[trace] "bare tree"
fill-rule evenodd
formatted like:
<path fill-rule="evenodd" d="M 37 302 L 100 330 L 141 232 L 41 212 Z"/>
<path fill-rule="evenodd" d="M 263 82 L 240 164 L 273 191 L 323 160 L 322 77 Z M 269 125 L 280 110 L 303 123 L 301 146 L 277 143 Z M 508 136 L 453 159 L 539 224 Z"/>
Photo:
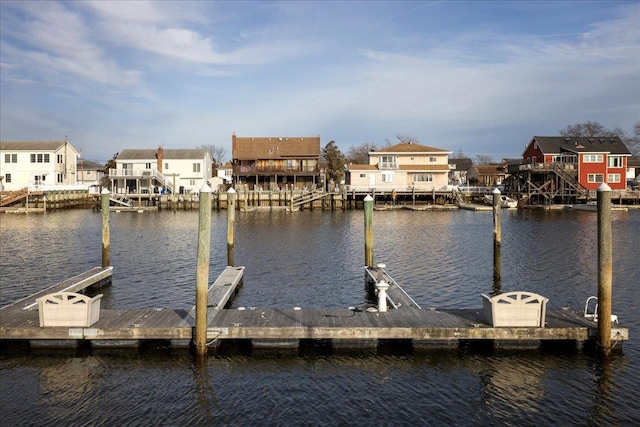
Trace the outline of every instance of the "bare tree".
<path fill-rule="evenodd" d="M 452 153 L 450 158 L 458 159 L 469 158 L 464 152 L 462 149 L 458 149 L 458 150 Z"/>
<path fill-rule="evenodd" d="M 482 165 L 488 165 L 494 163 L 492 156 L 483 154 L 477 154 L 476 157 L 477 164 Z"/>
<path fill-rule="evenodd" d="M 419 140 L 415 137 L 409 134 L 398 133 L 395 136 L 398 141 L 394 141 L 389 139 L 390 138 L 385 138 L 386 147 L 387 146 L 391 146 L 397 144 L 398 142 L 400 143 L 419 144 Z"/>
<path fill-rule="evenodd" d="M 201 145 L 195 148 L 203 149 L 208 150 L 211 156 L 214 168 L 224 164 L 226 160 L 227 154 L 227 150 L 223 147 L 219 147 L 213 144 L 204 144 L 206 145 Z"/>
<path fill-rule="evenodd" d="M 348 150 L 346 156 L 348 162 L 354 164 L 369 164 L 369 152 L 374 151 L 378 149 L 375 143 L 366 142 L 359 145 L 351 146 Z"/>
<path fill-rule="evenodd" d="M 633 132 L 633 136 L 626 138 L 625 144 L 630 151 L 633 155 L 640 156 L 640 120 L 634 126 Z"/>
<path fill-rule="evenodd" d="M 598 137 L 617 136 L 623 139 L 626 137 L 625 133 L 621 128 L 617 127 L 613 129 L 609 129 L 598 122 L 590 121 L 582 123 L 577 123 L 567 126 L 563 129 L 560 130 L 560 135 L 570 137 L 572 136 L 577 137 Z"/>

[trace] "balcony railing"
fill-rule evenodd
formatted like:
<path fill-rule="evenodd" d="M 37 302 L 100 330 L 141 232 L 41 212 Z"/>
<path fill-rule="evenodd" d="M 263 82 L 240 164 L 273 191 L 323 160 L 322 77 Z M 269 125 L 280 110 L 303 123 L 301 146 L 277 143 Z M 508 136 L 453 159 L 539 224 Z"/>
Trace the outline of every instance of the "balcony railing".
<path fill-rule="evenodd" d="M 381 170 L 397 170 L 398 168 L 398 163 L 396 162 L 379 162 L 378 164 L 378 168 Z"/>
<path fill-rule="evenodd" d="M 244 175 L 254 175 L 252 174 L 261 175 L 285 175 L 308 174 L 319 174 L 319 166 L 294 166 L 290 167 L 284 166 L 267 166 L 263 167 L 239 166 L 234 166 L 233 171 L 233 176 Z"/>

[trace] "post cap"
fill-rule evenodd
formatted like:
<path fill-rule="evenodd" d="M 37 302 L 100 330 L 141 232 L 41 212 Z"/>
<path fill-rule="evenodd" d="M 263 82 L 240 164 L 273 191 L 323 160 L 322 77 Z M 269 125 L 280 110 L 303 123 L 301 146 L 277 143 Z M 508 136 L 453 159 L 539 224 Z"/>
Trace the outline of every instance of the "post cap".
<path fill-rule="evenodd" d="M 500 190 L 496 187 L 492 192 L 492 194 L 501 194 Z"/>
<path fill-rule="evenodd" d="M 365 202 L 369 202 L 374 200 L 372 196 L 371 198 L 371 195 L 367 195 L 364 199 Z"/>
<path fill-rule="evenodd" d="M 107 188 L 103 188 L 101 192 L 101 194 L 110 194 L 110 192 Z"/>
<path fill-rule="evenodd" d="M 378 263 L 377 266 L 378 268 L 382 268 L 382 269 L 386 268 L 386 264 L 382 263 Z"/>
<path fill-rule="evenodd" d="M 605 183 L 604 182 L 598 186 L 597 190 L 598 192 L 607 191 L 611 191 L 611 187 Z"/>
<path fill-rule="evenodd" d="M 235 194 L 236 192 L 232 186 L 227 192 L 229 194 Z"/>
<path fill-rule="evenodd" d="M 205 183 L 199 190 L 200 193 L 211 193 L 212 191 L 212 190 L 209 185 Z"/>

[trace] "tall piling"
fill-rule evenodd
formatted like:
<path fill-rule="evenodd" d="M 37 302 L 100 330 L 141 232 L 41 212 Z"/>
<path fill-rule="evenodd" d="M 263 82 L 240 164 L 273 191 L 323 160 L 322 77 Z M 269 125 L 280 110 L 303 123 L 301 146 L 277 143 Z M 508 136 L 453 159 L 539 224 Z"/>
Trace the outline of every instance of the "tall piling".
<path fill-rule="evenodd" d="M 101 201 L 102 223 L 102 267 L 104 268 L 110 266 L 110 222 L 109 215 L 110 197 L 110 193 L 108 189 L 104 188 L 101 193 Z"/>
<path fill-rule="evenodd" d="M 235 217 L 236 191 L 231 187 L 227 192 L 227 266 L 234 266 L 235 236 Z"/>
<path fill-rule="evenodd" d="M 210 256 L 211 220 L 211 189 L 206 183 L 199 189 L 199 198 L 200 202 L 199 211 L 197 258 L 196 289 L 195 350 L 196 355 L 207 355 L 207 307 L 208 303 L 207 299 Z"/>
<path fill-rule="evenodd" d="M 598 342 L 601 354 L 605 356 L 609 355 L 611 351 L 611 308 L 612 302 L 611 298 L 612 292 L 612 238 L 611 215 L 611 189 L 606 183 L 602 183 L 597 190 L 597 196 L 598 254 L 598 306 L 597 310 L 598 322 Z"/>
<path fill-rule="evenodd" d="M 364 199 L 364 216 L 365 238 L 365 265 L 370 268 L 373 268 L 373 227 L 372 223 L 373 215 L 373 205 L 374 199 L 368 194 Z"/>
<path fill-rule="evenodd" d="M 501 281 L 501 203 L 501 194 L 500 189 L 496 188 L 492 191 L 493 197 L 493 250 L 493 270 L 494 286 Z"/>

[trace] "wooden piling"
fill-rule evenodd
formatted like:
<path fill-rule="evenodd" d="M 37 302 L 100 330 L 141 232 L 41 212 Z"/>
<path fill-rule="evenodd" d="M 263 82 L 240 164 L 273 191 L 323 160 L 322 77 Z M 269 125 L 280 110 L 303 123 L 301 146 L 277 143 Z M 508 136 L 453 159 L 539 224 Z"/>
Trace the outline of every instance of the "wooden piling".
<path fill-rule="evenodd" d="M 598 330 L 597 341 L 602 355 L 606 356 L 610 354 L 611 350 L 611 322 L 612 268 L 612 239 L 611 216 L 611 189 L 607 184 L 603 183 L 597 188 L 597 213 L 598 235 L 598 307 L 597 311 L 598 321 Z"/>
<path fill-rule="evenodd" d="M 500 282 L 501 278 L 501 193 L 497 188 L 492 191 L 493 197 L 493 226 L 494 224 L 493 233 L 494 238 L 493 241 L 493 252 L 494 256 L 493 273 L 494 283 Z"/>
<path fill-rule="evenodd" d="M 364 199 L 364 215 L 365 237 L 365 265 L 370 268 L 373 268 L 373 228 L 372 224 L 373 210 L 374 199 L 368 194 Z"/>
<path fill-rule="evenodd" d="M 227 266 L 234 266 L 234 241 L 235 237 L 234 233 L 235 223 L 235 209 L 236 193 L 234 189 L 230 188 L 227 192 L 227 261 Z"/>
<path fill-rule="evenodd" d="M 102 267 L 104 268 L 110 266 L 110 225 L 109 220 L 110 193 L 108 189 L 104 188 L 101 193 L 102 226 Z"/>
<path fill-rule="evenodd" d="M 197 265 L 196 290 L 195 343 L 195 353 L 198 355 L 207 355 L 207 303 L 208 283 L 210 256 L 211 198 L 211 188 L 205 183 L 200 189 L 199 223 L 198 230 Z"/>

